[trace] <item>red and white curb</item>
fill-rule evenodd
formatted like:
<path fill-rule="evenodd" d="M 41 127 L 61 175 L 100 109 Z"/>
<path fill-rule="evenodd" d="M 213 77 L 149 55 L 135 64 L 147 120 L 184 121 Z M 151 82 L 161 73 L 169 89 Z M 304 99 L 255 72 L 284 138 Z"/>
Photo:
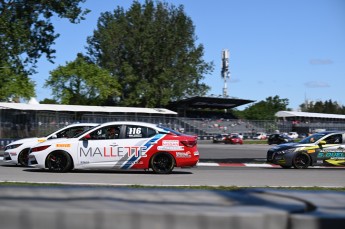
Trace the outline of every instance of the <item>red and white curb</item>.
<path fill-rule="evenodd" d="M 282 166 L 278 165 L 263 163 L 220 163 L 204 162 L 200 162 L 196 165 L 199 167 L 244 167 L 261 168 L 282 168 L 280 167 Z M 343 166 L 312 166 L 309 168 L 337 168 L 344 169 L 345 167 Z"/>

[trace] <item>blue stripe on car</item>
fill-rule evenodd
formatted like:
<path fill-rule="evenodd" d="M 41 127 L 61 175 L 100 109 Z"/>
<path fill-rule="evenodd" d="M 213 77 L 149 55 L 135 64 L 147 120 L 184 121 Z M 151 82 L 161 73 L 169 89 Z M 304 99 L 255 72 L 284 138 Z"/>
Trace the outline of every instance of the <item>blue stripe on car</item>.
<path fill-rule="evenodd" d="M 124 169 L 128 169 L 134 165 L 136 161 L 140 158 L 141 155 L 139 153 L 137 157 L 134 153 L 131 158 L 125 162 L 121 168 Z M 158 134 L 144 144 L 144 146 L 146 149 L 146 151 L 150 151 L 148 150 L 152 147 L 152 143 L 156 143 L 157 142 L 166 135 L 164 134 Z"/>

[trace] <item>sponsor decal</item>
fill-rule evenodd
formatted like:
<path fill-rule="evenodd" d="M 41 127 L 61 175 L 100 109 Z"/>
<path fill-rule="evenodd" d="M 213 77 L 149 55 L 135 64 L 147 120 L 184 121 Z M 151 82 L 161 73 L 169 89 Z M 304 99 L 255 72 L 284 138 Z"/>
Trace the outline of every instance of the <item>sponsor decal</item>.
<path fill-rule="evenodd" d="M 182 146 L 158 146 L 157 149 L 161 151 L 183 151 L 184 149 L 184 147 Z"/>
<path fill-rule="evenodd" d="M 191 153 L 189 152 L 176 152 L 176 158 L 191 158 Z"/>
<path fill-rule="evenodd" d="M 143 147 L 145 151 L 144 153 L 143 151 L 143 156 L 141 157 L 146 157 L 146 152 L 149 152 L 152 147 L 153 147 L 153 143 L 156 143 L 166 135 L 164 134 L 157 134 L 151 139 L 145 143 Z M 119 166 L 123 169 L 128 169 L 134 165 L 140 158 L 139 156 L 133 155 L 126 161 L 130 162 L 131 163 L 126 163 Z"/>
<path fill-rule="evenodd" d="M 345 160 L 341 160 L 337 159 L 336 160 L 332 159 L 328 160 L 325 160 L 326 162 L 336 166 L 344 166 L 345 164 Z"/>
<path fill-rule="evenodd" d="M 317 158 L 321 158 L 338 159 L 345 159 L 345 151 L 343 150 L 337 150 L 337 152 L 334 152 L 334 149 L 333 152 L 331 152 L 326 149 L 327 150 L 323 150 L 318 153 Z"/>
<path fill-rule="evenodd" d="M 45 142 L 47 140 L 45 139 L 38 139 L 37 141 L 40 143 Z"/>
<path fill-rule="evenodd" d="M 162 145 L 157 147 L 158 150 L 165 151 L 179 151 L 184 150 L 184 146 L 180 146 L 178 140 L 163 140 L 162 143 Z"/>
<path fill-rule="evenodd" d="M 315 149 L 311 149 L 306 152 L 308 153 L 314 153 L 315 151 Z"/>
<path fill-rule="evenodd" d="M 143 137 L 142 132 L 142 128 L 138 127 L 132 128 L 134 127 L 128 129 L 128 134 L 127 132 L 128 137 L 133 138 L 141 138 Z"/>
<path fill-rule="evenodd" d="M 59 148 L 70 148 L 71 146 L 71 144 L 56 144 L 56 147 Z"/>
<path fill-rule="evenodd" d="M 14 152 L 12 152 L 8 153 L 12 156 L 16 156 L 18 154 Z"/>
<path fill-rule="evenodd" d="M 126 155 L 127 154 L 130 158 L 130 156 L 135 155 L 135 157 L 147 157 L 146 152 L 146 147 L 144 146 L 133 146 L 129 147 L 101 147 L 91 148 L 93 147 L 87 148 L 80 148 L 79 152 L 79 156 L 82 157 L 122 157 Z"/>
<path fill-rule="evenodd" d="M 163 146 L 179 146 L 179 141 L 177 140 L 163 140 L 162 143 Z"/>

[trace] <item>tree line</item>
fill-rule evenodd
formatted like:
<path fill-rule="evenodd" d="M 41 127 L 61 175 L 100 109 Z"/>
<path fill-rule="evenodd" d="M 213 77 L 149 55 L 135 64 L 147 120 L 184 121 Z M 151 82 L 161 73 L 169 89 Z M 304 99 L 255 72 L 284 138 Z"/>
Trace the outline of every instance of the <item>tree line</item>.
<path fill-rule="evenodd" d="M 53 99 L 58 103 L 65 104 L 94 105 L 112 105 L 148 107 L 162 107 L 172 101 L 191 96 L 204 96 L 210 88 L 201 81 L 213 70 L 213 63 L 203 61 L 204 49 L 203 45 L 196 43 L 195 27 L 190 17 L 187 16 L 182 5 L 176 7 L 172 4 L 147 0 L 142 4 L 138 1 L 134 1 L 128 10 L 118 6 L 113 12 L 102 13 L 98 20 L 97 27 L 92 35 L 87 38 L 86 54 L 78 54 L 74 60 L 54 69 L 44 85 L 52 90 Z M 30 79 L 30 75 L 35 72 L 37 61 L 44 53 L 49 61 L 53 61 L 55 52 L 52 45 L 59 34 L 54 34 L 54 28 L 49 19 L 54 15 L 67 18 L 74 24 L 83 19 L 85 14 L 89 11 L 78 6 L 86 0 L 65 0 L 61 1 L 31 0 L 24 1 L 16 0 L 4 0 L 0 6 L 0 24 L 6 27 L 5 32 L 1 30 L 0 39 L 2 48 L 9 44 L 8 49 L 1 51 L 1 66 L 9 66 L 9 68 L 1 68 L 0 73 L 4 83 L 0 88 L 0 99 L 5 100 L 9 98 L 28 98 L 34 95 L 34 83 Z M 9 77 L 22 77 L 16 80 L 10 79 Z M 13 24 L 4 22 L 12 20 Z"/>

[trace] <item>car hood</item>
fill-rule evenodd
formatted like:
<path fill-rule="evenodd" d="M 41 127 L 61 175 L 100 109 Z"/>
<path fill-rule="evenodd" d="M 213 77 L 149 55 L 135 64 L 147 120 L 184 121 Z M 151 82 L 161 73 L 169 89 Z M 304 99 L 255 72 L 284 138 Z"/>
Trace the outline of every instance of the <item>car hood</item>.
<path fill-rule="evenodd" d="M 64 142 L 64 143 L 69 141 L 72 138 L 58 138 L 56 139 L 50 139 L 44 142 L 40 143 L 36 145 L 35 146 L 35 147 L 40 146 L 46 145 L 50 145 L 59 143 Z"/>
<path fill-rule="evenodd" d="M 32 138 L 27 138 L 21 139 L 14 141 L 7 145 L 21 144 L 31 142 L 37 142 L 37 143 L 41 142 L 46 141 L 46 138 L 45 137 L 39 138 L 36 137 Z"/>

